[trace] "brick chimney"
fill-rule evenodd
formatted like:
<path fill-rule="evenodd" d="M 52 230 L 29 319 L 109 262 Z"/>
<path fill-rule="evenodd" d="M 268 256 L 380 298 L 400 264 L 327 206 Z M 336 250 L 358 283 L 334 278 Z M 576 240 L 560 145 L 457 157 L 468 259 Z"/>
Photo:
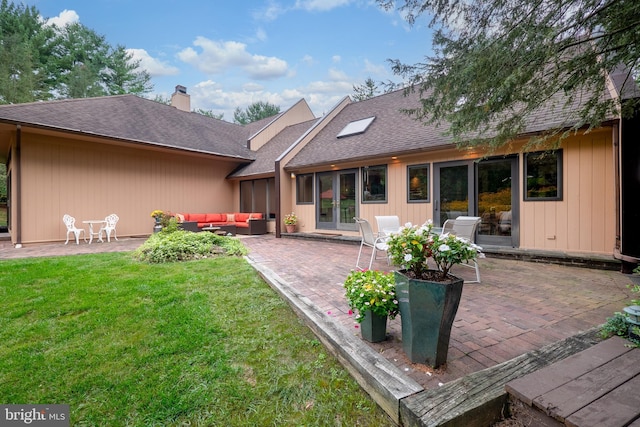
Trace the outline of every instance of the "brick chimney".
<path fill-rule="evenodd" d="M 183 111 L 190 112 L 190 95 L 188 95 L 186 87 L 181 85 L 177 85 L 174 92 L 171 97 L 171 106 Z"/>

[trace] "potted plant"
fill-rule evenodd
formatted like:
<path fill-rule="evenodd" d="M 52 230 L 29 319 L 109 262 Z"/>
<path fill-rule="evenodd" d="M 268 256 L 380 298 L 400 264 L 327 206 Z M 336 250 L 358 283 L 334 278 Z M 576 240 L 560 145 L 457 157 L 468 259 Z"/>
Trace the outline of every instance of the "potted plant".
<path fill-rule="evenodd" d="M 164 212 L 161 210 L 155 210 L 151 212 L 151 217 L 153 217 L 155 221 L 154 228 L 154 233 L 161 231 L 162 227 L 161 222 L 164 216 Z"/>
<path fill-rule="evenodd" d="M 292 213 L 285 215 L 284 220 L 285 225 L 287 233 L 292 233 L 296 231 L 296 227 L 298 220 L 296 214 L 292 212 Z"/>
<path fill-rule="evenodd" d="M 437 234 L 433 232 L 431 220 L 420 226 L 414 226 L 408 223 L 390 236 L 387 242 L 389 255 L 393 264 L 401 267 L 400 271 L 394 271 L 401 318 L 403 349 L 412 362 L 424 363 L 436 368 L 446 362 L 451 329 L 459 304 L 462 293 L 463 280 L 450 274 L 450 270 L 454 265 L 475 259 L 481 251 L 480 247 L 464 239 L 451 234 Z M 435 268 L 429 268 L 428 263 L 429 258 L 434 260 Z"/>
<path fill-rule="evenodd" d="M 356 320 L 361 326 L 361 332 L 363 339 L 372 342 L 383 341 L 386 337 L 387 318 L 394 318 L 398 313 L 398 302 L 396 298 L 394 274 L 371 270 L 352 270 L 344 282 L 345 293 L 349 307 L 356 311 Z"/>

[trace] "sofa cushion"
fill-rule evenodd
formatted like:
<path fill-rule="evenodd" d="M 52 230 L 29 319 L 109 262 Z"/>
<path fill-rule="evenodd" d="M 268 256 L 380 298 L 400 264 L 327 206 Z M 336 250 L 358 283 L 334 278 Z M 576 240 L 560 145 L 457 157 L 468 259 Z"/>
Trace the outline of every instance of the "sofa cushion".
<path fill-rule="evenodd" d="M 191 214 L 185 215 L 185 220 L 190 221 L 194 221 L 199 223 L 203 223 L 207 221 L 206 218 L 207 214 L 201 213 L 203 214 L 198 213 L 196 214 Z"/>
<path fill-rule="evenodd" d="M 227 218 L 226 214 L 216 213 L 207 213 L 206 217 L 206 221 L 208 222 L 215 223 L 223 223 L 227 222 Z"/>

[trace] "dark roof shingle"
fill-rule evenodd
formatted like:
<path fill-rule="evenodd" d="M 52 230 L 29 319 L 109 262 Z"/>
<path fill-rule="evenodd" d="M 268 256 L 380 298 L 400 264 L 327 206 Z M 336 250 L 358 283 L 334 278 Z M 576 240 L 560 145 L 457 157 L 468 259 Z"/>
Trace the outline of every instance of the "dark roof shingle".
<path fill-rule="evenodd" d="M 170 106 L 133 95 L 119 95 L 113 96 L 30 103 L 0 106 L 0 122 L 30 125 L 64 131 L 77 132 L 90 135 L 161 146 L 253 161 L 256 155 L 245 146 L 249 131 L 239 125 L 212 118 L 196 113 L 182 111 Z"/>

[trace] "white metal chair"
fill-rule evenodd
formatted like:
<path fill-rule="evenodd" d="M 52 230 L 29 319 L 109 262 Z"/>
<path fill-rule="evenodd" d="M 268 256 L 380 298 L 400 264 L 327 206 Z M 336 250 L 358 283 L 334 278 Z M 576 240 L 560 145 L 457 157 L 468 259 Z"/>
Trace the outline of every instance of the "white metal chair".
<path fill-rule="evenodd" d="M 75 237 L 76 244 L 79 244 L 79 237 L 81 233 L 86 243 L 86 236 L 84 228 L 76 228 L 75 223 L 76 219 L 66 213 L 63 217 L 63 221 L 67 229 L 65 245 L 68 244 L 70 234 L 73 233 Z"/>
<path fill-rule="evenodd" d="M 386 242 L 385 244 L 386 237 L 376 237 L 370 224 L 366 219 L 359 218 L 355 217 L 354 220 L 359 226 L 362 238 L 357 260 L 356 265 L 357 269 L 363 270 L 364 269 L 358 265 L 361 257 L 363 247 L 366 246 L 372 248 L 372 252 L 368 269 L 371 269 L 374 260 L 378 251 L 386 252 L 388 248 Z"/>
<path fill-rule="evenodd" d="M 112 214 L 105 217 L 105 223 L 101 228 L 99 232 L 100 236 L 104 230 L 108 242 L 110 242 L 110 238 L 112 231 L 114 236 L 115 240 L 117 240 L 116 229 L 116 225 L 119 220 L 118 214 Z"/>
<path fill-rule="evenodd" d="M 378 237 L 388 237 L 391 232 L 397 231 L 401 228 L 399 216 L 375 216 L 377 224 L 378 230 Z"/>
<path fill-rule="evenodd" d="M 477 228 L 481 222 L 481 217 L 461 216 L 456 217 L 458 218 L 446 220 L 442 228 L 442 234 L 448 233 L 456 235 L 458 237 L 468 240 L 472 243 L 475 243 L 475 237 Z M 479 266 L 476 259 L 474 260 L 460 265 L 467 267 L 474 268 L 476 275 L 476 281 L 464 281 L 467 283 L 481 283 Z"/>

